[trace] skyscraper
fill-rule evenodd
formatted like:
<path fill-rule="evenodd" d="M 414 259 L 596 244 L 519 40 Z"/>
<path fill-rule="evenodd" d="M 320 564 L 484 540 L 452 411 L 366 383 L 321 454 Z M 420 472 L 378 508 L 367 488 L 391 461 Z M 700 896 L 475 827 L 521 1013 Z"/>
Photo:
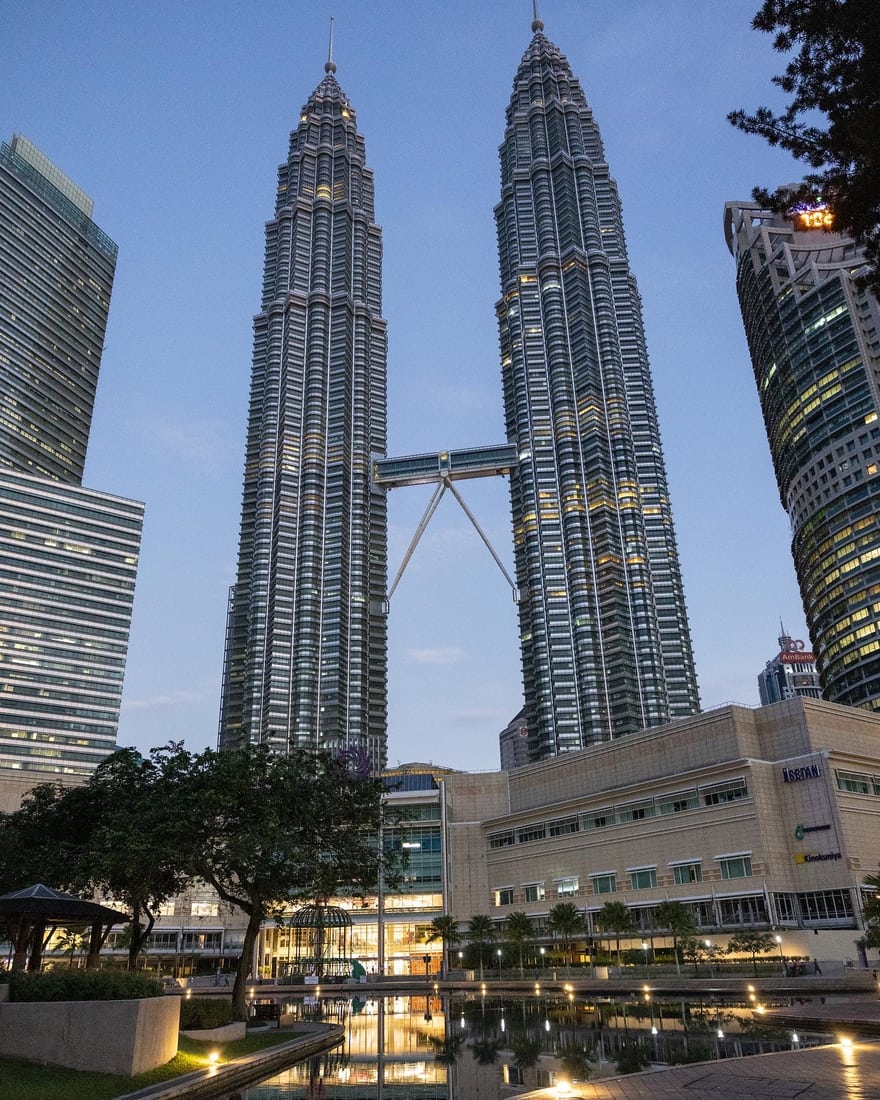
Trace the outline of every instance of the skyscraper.
<path fill-rule="evenodd" d="M 874 295 L 859 286 L 858 275 L 865 259 L 852 240 L 829 229 L 832 217 L 819 201 L 814 207 L 777 215 L 753 203 L 730 202 L 725 206 L 725 237 L 736 262 L 736 285 L 781 500 L 791 522 L 794 561 L 825 700 L 880 711 L 880 340 L 880 307 Z"/>
<path fill-rule="evenodd" d="M 322 748 L 360 754 L 375 770 L 384 765 L 387 715 L 387 639 L 386 620 L 387 532 L 385 492 L 372 483 L 372 461 L 386 451 L 386 325 L 381 315 L 381 231 L 374 221 L 374 186 L 354 111 L 338 82 L 330 59 L 324 77 L 303 108 L 279 172 L 275 213 L 267 226 L 262 305 L 254 324 L 254 348 L 237 579 L 230 595 L 219 743 L 225 749 L 259 742 L 281 752 L 297 748 Z"/>
<path fill-rule="evenodd" d="M 143 504 L 81 487 L 81 484 L 118 247 L 92 222 L 93 201 L 22 135 L 0 145 L 0 769 L 87 774 L 115 747 L 143 516 Z"/>
<path fill-rule="evenodd" d="M 693 713 L 698 709 L 696 678 L 637 286 L 628 264 L 618 191 L 606 162 L 598 126 L 566 58 L 545 36 L 536 12 L 531 42 L 516 73 L 501 149 L 501 200 L 496 209 L 502 296 L 497 305 L 507 437 L 516 444 L 519 460 L 510 475 L 529 752 L 532 759 L 555 755 Z"/>
<path fill-rule="evenodd" d="M 807 650 L 803 641 L 793 639 L 782 630 L 778 640 L 780 651 L 776 656 L 767 662 L 765 668 L 758 676 L 759 695 L 762 707 L 797 696 L 821 699 L 822 693 L 813 653 Z"/>

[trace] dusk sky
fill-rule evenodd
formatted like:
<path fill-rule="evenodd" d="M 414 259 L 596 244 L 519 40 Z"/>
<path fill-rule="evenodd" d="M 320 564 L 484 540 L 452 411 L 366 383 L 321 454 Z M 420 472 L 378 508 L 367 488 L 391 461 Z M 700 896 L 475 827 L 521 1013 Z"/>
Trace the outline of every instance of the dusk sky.
<path fill-rule="evenodd" d="M 95 200 L 95 220 L 120 249 L 84 484 L 146 502 L 146 518 L 118 743 L 144 749 L 182 738 L 192 750 L 216 745 L 227 595 L 236 564 L 253 317 L 260 304 L 264 223 L 273 215 L 276 174 L 303 104 L 324 75 L 330 15 L 334 16 L 336 76 L 352 102 L 376 181 L 376 217 L 384 232 L 384 312 L 389 328 L 389 454 L 398 455 L 504 441 L 495 303 L 499 290 L 493 208 L 499 197 L 498 149 L 515 71 L 530 39 L 531 1 L 323 0 L 252 3 L 196 0 L 0 0 L 3 49 L 0 138 L 23 133 Z M 630 261 L 640 287 L 703 706 L 758 702 L 756 676 L 775 651 L 780 618 L 791 635 L 808 641 L 789 546 L 789 526 L 776 489 L 722 228 L 723 204 L 800 177 L 792 159 L 727 124 L 728 110 L 782 102 L 769 80 L 786 62 L 750 24 L 760 0 L 542 0 L 545 33 L 566 54 L 594 112 L 621 195 Z M 420 760 L 471 770 L 498 768 L 498 732 L 523 704 L 516 613 L 507 581 L 448 493 L 394 595 L 389 623 L 389 763 Z M 464 482 L 462 494 L 513 573 L 507 481 Z M 431 487 L 392 490 L 389 503 L 391 581 L 431 494 Z"/>

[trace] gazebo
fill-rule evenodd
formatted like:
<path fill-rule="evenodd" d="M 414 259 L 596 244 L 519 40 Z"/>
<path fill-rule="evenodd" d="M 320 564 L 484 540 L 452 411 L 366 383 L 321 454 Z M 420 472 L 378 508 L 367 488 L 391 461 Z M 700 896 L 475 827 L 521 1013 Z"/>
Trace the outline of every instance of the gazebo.
<path fill-rule="evenodd" d="M 320 903 L 306 906 L 294 912 L 289 921 L 290 933 L 293 939 L 293 957 L 295 965 L 304 973 L 310 973 L 320 978 L 331 976 L 349 976 L 352 972 L 352 961 L 350 947 L 352 923 L 350 915 L 340 907 Z"/>
<path fill-rule="evenodd" d="M 98 964 L 98 954 L 111 925 L 128 921 L 129 915 L 48 887 L 41 883 L 0 896 L 0 923 L 8 929 L 8 936 L 13 945 L 13 969 L 36 971 L 41 968 L 43 947 L 48 937 L 58 928 L 90 928 L 90 941 L 86 969 L 95 969 Z"/>

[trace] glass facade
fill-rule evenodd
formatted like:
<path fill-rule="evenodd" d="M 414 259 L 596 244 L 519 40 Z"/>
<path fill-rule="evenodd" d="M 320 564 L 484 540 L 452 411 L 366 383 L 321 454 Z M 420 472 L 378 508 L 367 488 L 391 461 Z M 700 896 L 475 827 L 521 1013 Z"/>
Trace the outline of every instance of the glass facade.
<path fill-rule="evenodd" d="M 529 754 L 533 760 L 577 749 L 698 711 L 695 671 L 637 287 L 628 265 L 619 197 L 605 159 L 600 134 L 583 92 L 565 57 L 544 35 L 539 20 L 516 75 L 501 149 L 501 200 L 495 210 L 503 294 L 497 304 L 507 438 L 517 447 L 518 461 L 510 477 Z"/>
<path fill-rule="evenodd" d="M 93 202 L 28 140 L 18 135 L 0 148 L 0 601 L 0 769 L 88 775 L 115 747 L 143 517 L 142 504 L 81 487 L 117 252 L 116 246 L 91 219 Z"/>
<path fill-rule="evenodd" d="M 326 75 L 303 108 L 297 129 L 291 134 L 287 161 L 279 169 L 275 214 L 267 226 L 262 305 L 254 326 L 254 348 L 237 579 L 230 596 L 220 730 L 222 749 L 260 742 L 283 752 L 299 747 L 355 753 L 376 772 L 385 762 L 387 716 L 387 528 L 385 491 L 372 484 L 373 463 L 386 451 L 386 325 L 381 316 L 382 233 L 374 221 L 373 173 L 366 167 L 364 140 L 357 130 L 355 112 L 334 76 L 335 64 L 327 62 Z"/>
<path fill-rule="evenodd" d="M 728 203 L 725 210 L 725 234 L 737 267 L 737 289 L 780 495 L 791 522 L 793 557 L 825 700 L 875 710 L 880 709 L 880 419 L 878 380 L 880 376 L 880 308 L 875 297 L 857 284 L 864 257 L 849 238 L 821 228 L 825 217 L 773 214 L 754 204 Z"/>

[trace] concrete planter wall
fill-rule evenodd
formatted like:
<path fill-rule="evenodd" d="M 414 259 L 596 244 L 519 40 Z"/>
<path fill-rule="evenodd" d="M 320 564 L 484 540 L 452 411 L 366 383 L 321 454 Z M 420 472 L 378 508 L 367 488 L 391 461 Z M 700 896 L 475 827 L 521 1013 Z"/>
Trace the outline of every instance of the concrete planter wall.
<path fill-rule="evenodd" d="M 164 1064 L 177 1054 L 180 1002 L 177 997 L 157 997 L 138 1000 L 102 1001 L 0 1003 L 0 1057 L 11 1057 L 74 1069 L 133 1076 Z"/>

